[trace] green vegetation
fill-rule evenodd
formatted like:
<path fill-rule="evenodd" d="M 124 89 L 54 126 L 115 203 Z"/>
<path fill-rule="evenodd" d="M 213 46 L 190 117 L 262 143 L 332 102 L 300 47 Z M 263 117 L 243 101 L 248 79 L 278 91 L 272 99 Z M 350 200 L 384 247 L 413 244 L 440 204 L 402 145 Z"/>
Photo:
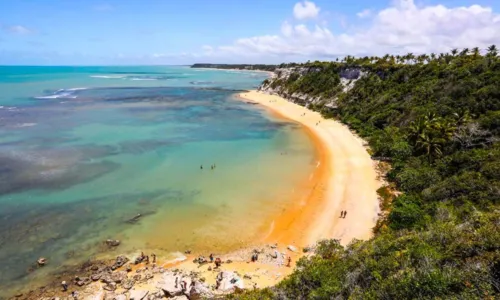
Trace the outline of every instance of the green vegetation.
<path fill-rule="evenodd" d="M 301 259 L 294 273 L 275 287 L 238 296 L 250 299 L 451 299 L 498 299 L 500 295 L 500 63 L 496 46 L 490 46 L 486 55 L 481 55 L 478 48 L 442 54 L 393 56 L 356 58 L 348 57 L 339 62 L 316 62 L 299 65 L 280 65 L 308 71 L 302 76 L 294 75 L 278 83 L 267 81 L 289 91 L 297 91 L 314 95 L 328 93 L 336 102 L 335 109 L 320 104 L 312 106 L 327 116 L 333 116 L 347 124 L 368 141 L 375 157 L 382 157 L 391 162 L 392 168 L 386 178 L 402 193 L 390 200 L 386 190 L 379 190 L 379 194 L 385 199 L 383 206 L 390 206 L 387 213 L 375 228 L 375 237 L 368 241 L 353 241 L 346 249 L 333 240 L 321 242 L 314 257 Z M 342 71 L 355 68 L 364 72 L 349 91 L 343 92 L 339 77 Z"/>

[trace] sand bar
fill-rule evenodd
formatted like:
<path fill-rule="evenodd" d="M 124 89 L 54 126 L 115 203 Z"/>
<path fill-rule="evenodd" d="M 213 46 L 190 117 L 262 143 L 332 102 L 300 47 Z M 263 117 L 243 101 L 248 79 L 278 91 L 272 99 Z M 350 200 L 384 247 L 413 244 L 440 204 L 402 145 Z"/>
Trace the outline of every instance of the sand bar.
<path fill-rule="evenodd" d="M 372 228 L 375 226 L 379 210 L 379 203 L 376 191 L 381 184 L 377 179 L 375 165 L 364 145 L 364 141 L 351 132 L 346 126 L 337 121 L 330 119 L 324 119 L 320 114 L 275 95 L 269 95 L 254 90 L 238 95 L 242 98 L 260 104 L 284 117 L 295 121 L 305 126 L 320 142 L 320 159 L 318 163 L 318 168 L 322 167 L 321 175 L 315 174 L 322 177 L 313 188 L 311 192 L 311 197 L 299 203 L 299 212 L 291 212 L 285 223 L 276 220 L 273 224 L 274 233 L 270 235 L 279 242 L 288 243 L 294 242 L 298 245 L 313 244 L 321 239 L 330 238 L 339 239 L 344 246 L 354 239 L 369 239 L 372 235 Z M 345 218 L 339 218 L 342 210 L 348 211 Z M 280 228 L 276 228 L 278 223 Z"/>

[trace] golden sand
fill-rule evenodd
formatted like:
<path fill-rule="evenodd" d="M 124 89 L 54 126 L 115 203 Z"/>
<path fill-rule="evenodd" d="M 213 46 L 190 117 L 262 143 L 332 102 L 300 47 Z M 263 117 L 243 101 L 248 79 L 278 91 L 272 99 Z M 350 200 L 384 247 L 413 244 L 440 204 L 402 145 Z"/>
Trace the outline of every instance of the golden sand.
<path fill-rule="evenodd" d="M 356 136 L 344 125 L 337 121 L 323 118 L 320 114 L 275 95 L 270 95 L 254 91 L 239 94 L 242 98 L 262 105 L 278 115 L 297 122 L 305 127 L 311 136 L 318 150 L 318 164 L 315 172 L 310 175 L 308 182 L 303 186 L 310 189 L 309 197 L 302 199 L 296 199 L 288 210 L 270 222 L 271 234 L 265 239 L 270 242 L 289 243 L 301 246 L 313 244 L 321 239 L 330 238 L 339 239 L 344 246 L 354 239 L 366 239 L 370 238 L 378 216 L 379 208 L 378 197 L 376 191 L 380 185 L 374 164 L 364 145 L 363 140 Z M 345 218 L 340 218 L 340 213 L 345 210 L 347 214 Z"/>
<path fill-rule="evenodd" d="M 240 274 L 251 274 L 252 280 L 244 279 L 246 286 L 250 287 L 255 284 L 260 288 L 271 286 L 276 284 L 292 272 L 296 261 L 303 255 L 301 247 L 312 245 L 321 239 L 330 238 L 339 239 L 344 246 L 354 239 L 366 239 L 370 238 L 378 216 L 379 204 L 376 191 L 381 184 L 378 180 L 375 165 L 367 151 L 363 141 L 338 121 L 324 118 L 319 114 L 277 96 L 264 94 L 256 91 L 239 94 L 240 99 L 260 104 L 276 116 L 297 122 L 302 125 L 311 138 L 317 150 L 317 164 L 315 169 L 300 186 L 294 188 L 298 190 L 307 190 L 306 196 L 302 193 L 296 193 L 302 196 L 292 199 L 290 206 L 280 214 L 267 221 L 264 238 L 254 242 L 257 249 L 264 244 L 276 244 L 279 251 L 292 258 L 291 267 L 261 262 L 251 263 L 245 260 L 250 258 L 250 247 L 238 254 L 230 253 L 222 256 L 234 258 L 234 263 L 222 265 L 222 270 L 236 271 Z M 209 265 L 200 266 L 192 261 L 193 257 L 188 257 L 184 262 L 176 263 L 175 267 L 183 270 L 200 272 L 209 284 L 214 284 L 217 271 L 208 269 Z M 295 245 L 299 250 L 296 254 L 287 249 L 287 245 Z M 346 209 L 348 215 L 344 218 L 340 218 L 340 213 Z M 248 252 L 243 260 L 239 258 L 244 251 Z"/>

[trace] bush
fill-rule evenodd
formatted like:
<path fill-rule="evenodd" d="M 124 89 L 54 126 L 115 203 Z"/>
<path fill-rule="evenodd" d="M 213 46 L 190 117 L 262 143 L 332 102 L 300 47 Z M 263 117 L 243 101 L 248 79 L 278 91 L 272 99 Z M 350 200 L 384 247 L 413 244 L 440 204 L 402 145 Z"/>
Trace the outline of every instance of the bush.
<path fill-rule="evenodd" d="M 393 202 L 393 208 L 388 218 L 389 222 L 389 227 L 396 230 L 405 228 L 410 229 L 416 227 L 422 226 L 425 222 L 424 217 L 424 211 L 420 208 L 419 201 L 416 197 L 403 195 L 396 198 Z"/>

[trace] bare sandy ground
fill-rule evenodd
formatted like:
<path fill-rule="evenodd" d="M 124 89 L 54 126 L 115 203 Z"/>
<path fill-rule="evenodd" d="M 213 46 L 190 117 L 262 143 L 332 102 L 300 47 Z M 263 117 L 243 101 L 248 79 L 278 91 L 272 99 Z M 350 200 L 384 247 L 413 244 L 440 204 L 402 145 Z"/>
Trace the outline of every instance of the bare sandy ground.
<path fill-rule="evenodd" d="M 322 166 L 325 170 L 323 183 L 318 184 L 315 188 L 319 199 L 309 199 L 303 206 L 300 212 L 289 223 L 290 238 L 283 241 L 309 245 L 314 243 L 321 239 L 330 238 L 339 239 L 345 246 L 353 239 L 369 239 L 372 235 L 372 228 L 375 226 L 379 210 L 379 203 L 376 191 L 382 184 L 377 180 L 377 175 L 374 163 L 363 144 L 363 140 L 351 132 L 346 126 L 335 120 L 325 119 L 318 113 L 309 110 L 275 95 L 270 95 L 255 91 L 252 91 L 238 95 L 242 98 L 262 105 L 284 117 L 295 121 L 307 127 L 314 136 L 319 140 L 322 154 L 318 165 L 327 164 Z M 340 218 L 341 211 L 347 211 L 346 218 Z M 302 236 L 292 236 L 297 232 L 301 232 Z M 286 232 L 287 228 L 281 229 Z"/>

